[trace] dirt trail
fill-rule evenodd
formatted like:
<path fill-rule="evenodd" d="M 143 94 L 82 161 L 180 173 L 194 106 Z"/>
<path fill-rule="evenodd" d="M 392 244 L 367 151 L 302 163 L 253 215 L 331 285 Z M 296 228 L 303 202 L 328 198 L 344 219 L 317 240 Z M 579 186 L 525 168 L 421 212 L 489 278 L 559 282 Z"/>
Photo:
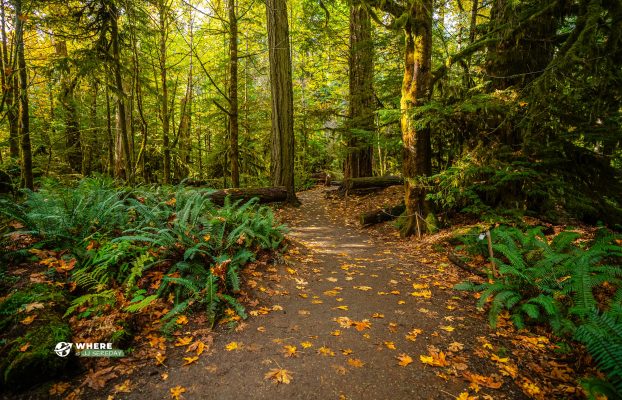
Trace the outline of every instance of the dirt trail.
<path fill-rule="evenodd" d="M 262 275 L 255 273 L 256 286 L 252 292 L 260 301 L 254 309 L 269 307 L 270 313 L 250 317 L 242 331 L 221 332 L 215 336 L 211 349 L 190 366 L 182 366 L 184 354 L 178 348 L 167 353 L 167 368 L 150 364 L 132 376 L 132 393 L 118 394 L 114 398 L 149 399 L 170 398 L 169 389 L 178 385 L 185 388 L 184 399 L 451 399 L 465 391 L 469 384 L 461 377 L 465 367 L 472 372 L 487 375 L 498 370 L 489 358 L 473 356 L 472 351 L 482 347 L 482 337 L 491 333 L 481 316 L 474 313 L 472 298 L 450 289 L 451 284 L 442 282 L 442 277 L 451 267 L 436 268 L 418 262 L 418 257 L 403 250 L 398 241 L 389 242 L 370 235 L 363 230 L 348 226 L 330 212 L 320 189 L 300 193 L 302 207 L 291 212 L 289 236 L 292 242 L 283 262 L 267 268 Z M 521 392 L 508 378 L 500 378 L 505 383 L 500 390 L 482 389 L 478 395 L 490 394 L 495 398 L 524 398 Z M 430 345 L 446 354 L 451 366 L 435 367 L 421 363 L 419 355 L 429 355 Z M 285 368 L 293 377 L 290 384 L 276 384 L 263 378 L 272 368 Z M 341 316 L 363 324 L 342 328 L 337 320 Z M 406 366 L 397 365 L 399 354 L 408 354 L 414 361 Z M 296 357 L 286 357 L 283 352 L 284 345 L 296 346 Z M 421 292 L 430 291 L 431 298 L 411 296 L 411 292 Z M 235 341 L 241 348 L 228 352 L 224 346 Z M 422 330 L 416 337 L 405 337 L 414 329 Z M 167 381 L 160 378 L 163 371 L 168 373 Z M 313 347 L 303 348 L 302 342 L 307 342 Z M 318 352 L 323 347 L 326 354 Z"/>

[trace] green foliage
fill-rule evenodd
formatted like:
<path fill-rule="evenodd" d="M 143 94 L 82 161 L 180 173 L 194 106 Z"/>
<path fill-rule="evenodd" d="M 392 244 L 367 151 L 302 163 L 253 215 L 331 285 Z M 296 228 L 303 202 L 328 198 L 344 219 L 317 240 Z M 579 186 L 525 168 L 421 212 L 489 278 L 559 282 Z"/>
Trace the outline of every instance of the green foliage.
<path fill-rule="evenodd" d="M 549 241 L 542 233 L 541 228 L 534 228 L 524 232 L 516 228 L 500 227 L 491 231 L 495 256 L 494 260 L 499 270 L 499 277 L 481 284 L 467 282 L 456 285 L 457 289 L 481 292 L 477 307 L 483 307 L 489 303 L 489 321 L 493 327 L 501 311 L 508 310 L 515 325 L 520 329 L 528 323 L 548 324 L 558 334 L 574 334 L 576 339 L 585 344 L 601 368 L 608 373 L 616 390 L 620 390 L 622 343 L 620 335 L 622 324 L 622 247 L 619 243 L 619 237 L 604 229 L 597 231 L 595 237 L 589 241 L 582 240 L 579 233 L 568 231 L 560 232 Z M 603 284 L 615 288 L 615 293 L 604 303 L 595 296 L 597 291 L 604 292 Z M 472 240 L 466 240 L 472 253 L 479 251 L 486 255 L 481 246 Z"/>

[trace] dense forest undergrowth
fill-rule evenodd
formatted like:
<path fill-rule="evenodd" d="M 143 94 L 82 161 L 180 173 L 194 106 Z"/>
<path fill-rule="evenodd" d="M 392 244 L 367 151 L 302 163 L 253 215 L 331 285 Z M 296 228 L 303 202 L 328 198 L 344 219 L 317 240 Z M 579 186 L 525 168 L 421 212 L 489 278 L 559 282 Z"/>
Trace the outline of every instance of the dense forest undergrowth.
<path fill-rule="evenodd" d="M 0 0 L 0 258 L 0 388 L 26 390 L 42 379 L 92 369 L 80 388 L 60 381 L 43 392 L 78 397 L 85 385 L 96 392 L 112 379 L 112 371 L 84 357 L 61 357 L 65 343 L 110 343 L 137 359 L 145 337 L 159 367 L 165 365 L 167 347 L 188 348 L 187 365 L 194 365 L 210 345 L 212 329 L 244 326 L 249 310 L 263 316 L 247 286 L 254 273 L 295 284 L 300 277 L 282 268 L 294 242 L 283 223 L 319 210 L 344 219 L 323 218 L 326 243 L 334 247 L 344 239 L 334 236 L 343 222 L 367 246 L 414 246 L 414 255 L 428 261 L 404 271 L 393 265 L 383 277 L 428 293 L 412 274 L 427 275 L 416 268 L 449 264 L 469 274 L 450 292 L 464 299 L 475 293 L 477 309 L 488 312 L 491 329 L 500 321 L 518 332 L 541 332 L 564 357 L 577 351 L 580 366 L 554 378 L 574 388 L 567 395 L 622 397 L 622 117 L 622 6 L 618 0 L 356 0 L 327 2 L 316 0 L 222 0 Z M 512 376 L 514 389 L 534 399 L 561 394 Z M 439 350 L 430 350 L 422 365 L 448 369 L 440 374 L 465 376 L 439 358 Z M 450 395 L 476 398 L 478 385 L 497 386 L 501 380 L 472 378 L 470 391 Z M 269 379 L 282 383 L 291 379 L 279 366 Z M 329 257 L 324 268 L 342 267 L 353 262 Z M 325 284 L 327 277 L 304 266 L 308 274 Z M 190 319 L 196 334 L 181 336 Z M 182 385 L 165 395 L 182 398 Z M 395 310 L 420 321 L 429 317 Z M 380 257 L 369 250 L 369 267 Z M 445 333 L 432 331 L 427 344 Z"/>

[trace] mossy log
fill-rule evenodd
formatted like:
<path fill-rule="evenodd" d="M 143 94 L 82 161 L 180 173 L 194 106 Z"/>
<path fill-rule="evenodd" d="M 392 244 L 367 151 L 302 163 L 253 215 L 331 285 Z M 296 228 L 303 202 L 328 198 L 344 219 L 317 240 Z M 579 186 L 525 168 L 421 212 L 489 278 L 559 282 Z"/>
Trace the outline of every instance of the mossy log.
<path fill-rule="evenodd" d="M 219 205 L 223 205 L 225 198 L 229 196 L 233 200 L 239 200 L 248 201 L 254 198 L 259 198 L 259 203 L 266 204 L 264 203 L 282 202 L 287 200 L 287 190 L 283 187 L 267 187 L 265 188 L 240 188 L 219 190 L 211 193 L 208 196 L 212 202 Z"/>
<path fill-rule="evenodd" d="M 343 180 L 339 186 L 339 190 L 343 192 L 349 192 L 353 190 L 359 189 L 374 188 L 381 188 L 399 185 L 403 184 L 403 178 L 398 176 L 385 176 L 381 177 L 372 177 L 352 178 Z"/>
<path fill-rule="evenodd" d="M 360 222 L 362 226 L 368 226 L 386 221 L 389 221 L 395 219 L 405 211 L 405 206 L 402 202 L 401 204 L 394 206 L 385 207 L 378 210 L 368 212 L 361 214 L 360 218 Z"/>

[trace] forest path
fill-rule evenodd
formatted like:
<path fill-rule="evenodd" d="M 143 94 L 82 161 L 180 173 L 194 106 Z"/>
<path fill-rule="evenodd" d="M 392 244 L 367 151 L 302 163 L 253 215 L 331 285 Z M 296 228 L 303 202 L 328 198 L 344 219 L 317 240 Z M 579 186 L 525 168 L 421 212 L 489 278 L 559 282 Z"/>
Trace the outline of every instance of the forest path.
<path fill-rule="evenodd" d="M 483 337 L 491 333 L 481 317 L 474 312 L 471 298 L 450 288 L 452 284 L 442 281 L 451 267 L 425 265 L 425 254 L 412 255 L 403 245 L 406 241 L 376 237 L 363 230 L 347 225 L 324 198 L 322 188 L 299 193 L 301 208 L 284 210 L 290 230 L 290 244 L 282 262 L 257 267 L 247 272 L 246 283 L 254 287 L 250 297 L 258 299 L 247 308 L 251 316 L 240 329 L 215 334 L 210 350 L 201 355 L 199 361 L 184 367 L 182 358 L 190 355 L 175 347 L 167 353 L 166 368 L 151 364 L 132 377 L 132 393 L 118 393 L 115 398 L 155 399 L 171 397 L 170 390 L 178 385 L 184 388 L 184 399 L 451 399 L 466 391 L 469 384 L 461 374 L 465 370 L 487 375 L 497 370 L 488 355 L 481 358 L 466 355 L 482 347 Z M 519 389 L 507 379 L 501 390 L 482 389 L 479 394 L 489 393 L 496 398 L 524 398 Z M 437 367 L 424 364 L 419 355 L 430 355 L 430 351 L 442 351 L 447 357 L 447 366 Z M 291 375 L 291 384 L 277 384 L 264 376 L 274 368 L 286 369 Z M 410 356 L 413 363 L 400 367 L 398 357 L 401 353 Z M 284 352 L 287 345 L 296 346 L 295 355 L 289 358 Z M 227 351 L 226 346 L 233 342 L 238 347 Z M 165 381 L 160 377 L 165 371 L 169 375 Z"/>

